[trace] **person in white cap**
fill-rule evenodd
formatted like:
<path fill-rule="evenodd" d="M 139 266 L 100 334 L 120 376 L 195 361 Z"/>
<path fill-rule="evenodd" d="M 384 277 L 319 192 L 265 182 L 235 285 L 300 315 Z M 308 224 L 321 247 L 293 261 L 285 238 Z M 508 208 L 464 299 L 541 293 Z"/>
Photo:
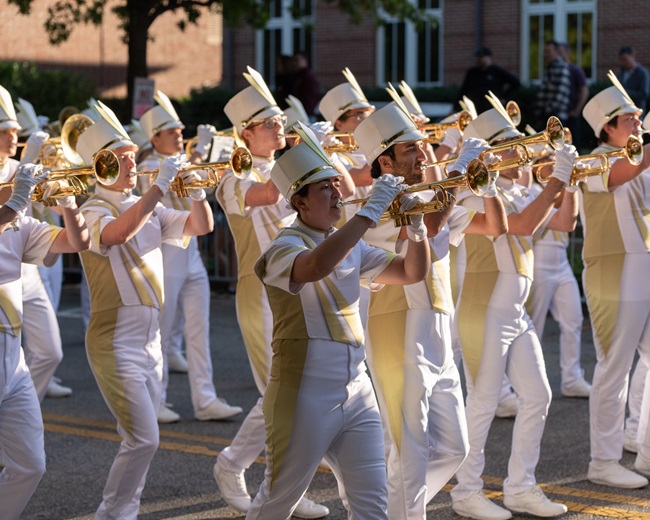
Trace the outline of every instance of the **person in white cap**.
<path fill-rule="evenodd" d="M 18 520 L 45 471 L 44 430 L 39 399 L 21 348 L 22 302 L 21 262 L 47 266 L 55 262 L 60 254 L 79 252 L 89 247 L 89 232 L 73 197 L 61 198 L 65 229 L 41 222 L 24 215 L 31 201 L 35 185 L 43 181 L 44 194 L 49 197 L 58 191 L 63 183 L 47 182 L 40 165 L 25 164 L 18 167 L 14 177 L 11 197 L 0 208 L 0 334 L 0 417 L 0 449 L 3 467 L 0 473 L 0 498 L 3 519 Z M 4 148 L 8 135 L 15 151 L 17 121 L 6 117 L 0 123 L 0 149 Z M 6 116 L 5 105 L 4 100 L 0 104 Z"/>
<path fill-rule="evenodd" d="M 451 491 L 453 509 L 458 515 L 481 520 L 504 520 L 512 517 L 511 511 L 546 517 L 559 516 L 567 511 L 566 505 L 550 501 L 536 484 L 535 474 L 546 417 L 551 400 L 551 392 L 545 370 L 542 348 L 525 306 L 533 276 L 532 234 L 538 230 L 572 231 L 577 221 L 577 194 L 574 188 L 568 188 L 577 152 L 573 146 L 567 145 L 556 152 L 556 163 L 551 178 L 540 195 L 534 198 L 517 182 L 523 167 L 513 167 L 500 171 L 497 188 L 507 212 L 508 234 L 496 238 L 465 235 L 466 263 L 465 272 L 455 317 L 462 352 L 467 385 L 466 411 L 470 450 L 468 457 L 456 473 L 458 483 Z M 485 464 L 485 449 L 488 433 L 496 412 L 503 385 L 506 373 L 518 397 L 519 405 L 514 423 L 508 475 L 503 485 L 505 510 L 483 495 L 482 475 Z M 466 127 L 463 138 L 478 137 L 493 145 L 521 137 L 499 100 L 493 100 L 493 108 L 481 114 Z M 458 202 L 471 211 L 482 211 L 483 200 L 469 194 Z M 505 159 L 515 155 L 515 149 L 499 153 Z M 555 202 L 564 190 L 561 206 L 555 210 Z"/>
<path fill-rule="evenodd" d="M 182 358 L 180 348 L 184 337 L 185 341 L 191 397 L 195 418 L 202 421 L 226 419 L 242 412 L 242 408 L 229 405 L 223 398 L 219 398 L 214 385 L 210 346 L 209 322 L 210 312 L 210 286 L 206 269 L 201 258 L 197 240 L 194 236 L 186 249 L 172 244 L 162 244 L 165 287 L 165 305 L 160 316 L 161 340 L 164 360 Z M 157 169 L 167 158 L 179 156 L 183 153 L 182 123 L 168 97 L 159 90 L 154 97 L 158 103 L 142 114 L 140 121 L 142 128 L 153 148 L 152 153 L 136 167 L 140 171 L 151 171 Z M 163 368 L 163 392 L 157 420 L 162 423 L 177 422 L 181 417 L 167 406 L 166 402 L 170 364 L 164 361 Z M 181 197 L 169 190 L 161 201 L 165 207 L 188 210 L 192 203 L 191 197 Z M 139 182 L 141 193 L 147 192 L 151 185 L 151 177 L 141 175 Z M 201 196 L 200 190 L 192 190 L 190 195 Z"/>
<path fill-rule="evenodd" d="M 275 153 L 286 146 L 284 125 L 286 120 L 260 73 L 249 67 L 245 76 L 250 85 L 230 99 L 224 109 L 236 132 L 240 135 L 253 156 L 253 169 L 247 177 L 239 178 L 231 171 L 227 172 L 219 184 L 216 196 L 227 218 L 235 243 L 238 268 L 236 295 L 237 317 L 256 385 L 261 395 L 264 395 L 270 372 L 272 352 L 271 347 L 273 319 L 265 288 L 253 271 L 253 267 L 262 252 L 280 230 L 292 224 L 296 214 L 282 202 L 282 195 L 271 178 L 270 173 L 275 161 Z M 231 445 L 223 450 L 214 464 L 213 475 L 223 498 L 234 509 L 244 512 L 249 510 L 251 499 L 246 487 L 244 473 L 265 448 L 265 429 L 262 405 L 264 400 L 260 397 L 243 422 Z M 319 518 L 329 514 L 329 509 L 303 496 L 293 515 L 300 518 Z"/>
<path fill-rule="evenodd" d="M 23 346 L 26 361 L 40 400 L 46 396 L 63 397 L 70 395 L 73 390 L 59 384 L 54 374 L 63 357 L 62 344 L 56 313 L 62 283 L 62 261 L 60 257 L 50 268 L 27 263 L 23 265 L 21 277 L 23 288 Z M 42 147 L 50 135 L 40 130 L 34 109 L 27 101 L 19 98 L 18 111 L 14 110 L 8 121 L 23 122 L 25 128 L 19 126 L 16 130 L 29 137 L 25 145 L 20 162 L 25 164 L 40 161 Z M 63 212 L 59 209 L 45 208 L 42 203 L 34 202 L 26 209 L 28 215 L 54 225 L 61 225 L 60 216 L 54 211 Z M 0 151 L 0 157 L 4 163 L 0 182 L 10 181 L 20 163 L 11 158 L 15 153 L 9 146 Z M 10 113 L 13 109 L 9 93 L 3 89 L 2 102 Z M 5 197 L 12 191 L 7 189 Z"/>
<path fill-rule="evenodd" d="M 388 486 L 388 517 L 409 520 L 424 520 L 428 503 L 455 473 L 468 452 L 467 437 L 460 377 L 451 350 L 450 320 L 453 310 L 449 285 L 449 227 L 444 224 L 453 210 L 453 204 L 444 210 L 425 214 L 426 229 L 418 238 L 428 247 L 433 263 L 425 280 L 403 287 L 389 287 L 370 295 L 367 329 L 368 360 L 381 411 L 386 447 Z M 418 130 L 405 105 L 392 103 L 372 114 L 357 127 L 353 135 L 372 170 L 375 184 L 392 175 L 402 176 L 406 185 L 417 185 L 425 181 L 425 164 L 436 156 L 427 152 L 426 136 Z M 408 227 L 397 231 L 392 221 L 388 221 L 368 230 L 364 236 L 366 243 L 402 256 L 409 253 L 414 239 Z M 469 211 L 461 210 L 454 218 L 464 232 L 504 233 L 505 227 L 489 227 L 484 214 L 474 219 Z M 460 173 L 488 145 L 477 140 L 466 141 L 454 168 Z M 506 221 L 498 197 L 486 204 L 494 207 L 496 216 Z M 412 201 L 425 202 L 417 196 Z"/>
<path fill-rule="evenodd" d="M 342 71 L 347 81 L 332 88 L 322 98 L 319 105 L 319 110 L 325 120 L 331 124 L 335 132 L 353 132 L 363 120 L 367 118 L 376 109 L 368 101 L 352 72 L 347 68 Z M 372 178 L 370 174 L 370 166 L 367 162 L 362 152 L 358 150 L 344 153 L 337 153 L 337 156 L 348 170 L 356 187 L 353 198 L 360 199 L 367 196 L 372 185 Z M 354 205 L 348 205 L 343 208 L 343 215 L 339 226 L 353 216 L 359 208 Z M 345 143 L 350 144 L 353 139 L 343 136 L 338 139 Z"/>
<path fill-rule="evenodd" d="M 294 224 L 282 230 L 262 254 L 254 270 L 266 286 L 274 317 L 272 374 L 264 399 L 264 412 L 267 428 L 267 466 L 264 481 L 247 514 L 247 520 L 290 518 L 324 457 L 336 477 L 349 517 L 357 519 L 389 519 L 386 498 L 386 476 L 380 416 L 370 380 L 365 369 L 364 333 L 358 307 L 360 283 L 368 284 L 377 290 L 384 284 L 412 284 L 426 277 L 430 261 L 422 215 L 415 215 L 408 229 L 408 250 L 403 257 L 368 245 L 362 239 L 363 234 L 378 222 L 387 208 L 405 187 L 402 178 L 386 175 L 375 184 L 364 207 L 340 229 L 332 227 L 341 217 L 339 176 L 313 134 L 303 126 L 303 141 L 280 157 L 271 172 L 271 177 L 298 216 Z M 413 195 L 402 195 L 399 200 L 402 210 L 412 207 Z"/>
<path fill-rule="evenodd" d="M 625 159 L 612 159 L 610 169 L 601 175 L 589 177 L 581 186 L 580 216 L 584 234 L 583 260 L 584 264 L 583 285 L 589 310 L 597 358 L 590 397 L 590 423 L 591 459 L 588 471 L 589 480 L 599 484 L 623 488 L 639 488 L 648 485 L 648 479 L 622 466 L 619 462 L 622 456 L 625 410 L 630 372 L 636 349 L 646 366 L 650 364 L 650 297 L 638 282 L 650 278 L 650 236 L 648 232 L 647 216 L 650 205 L 650 146 L 644 145 L 642 162 L 636 166 Z M 594 96 L 584 107 L 583 114 L 600 143 L 593 153 L 606 153 L 622 149 L 631 135 L 641 136 L 641 111 L 632 101 L 611 71 L 609 76 L 614 85 Z M 634 469 L 650 476 L 650 431 L 641 424 L 636 437 L 638 452 Z M 650 416 L 650 387 L 646 379 L 640 414 L 642 422 Z"/>
<path fill-rule="evenodd" d="M 111 110 L 99 101 L 97 109 L 103 117 L 79 135 L 77 149 L 84 161 L 89 164 L 100 150 L 109 149 L 118 156 L 119 171 L 111 184 L 97 183 L 93 196 L 81 207 L 91 233 L 91 249 L 80 256 L 89 287 L 91 302 L 91 316 L 86 336 L 86 350 L 90 366 L 104 400 L 117 422 L 117 430 L 122 440 L 103 491 L 103 499 L 95 515 L 97 519 L 118 518 L 122 520 L 135 519 L 138 515 L 140 499 L 148 469 L 159 443 L 158 411 L 162 392 L 162 357 L 159 320 L 164 298 L 162 243 L 188 245 L 189 237 L 209 233 L 213 227 L 212 211 L 201 190 L 193 194 L 189 212 L 164 207 L 161 202 L 176 176 L 188 182 L 196 178 L 193 172 L 181 169 L 186 165 L 180 156 L 169 157 L 162 163 L 151 188 L 141 198 L 132 194 L 137 179 L 135 157 L 137 148 Z"/>

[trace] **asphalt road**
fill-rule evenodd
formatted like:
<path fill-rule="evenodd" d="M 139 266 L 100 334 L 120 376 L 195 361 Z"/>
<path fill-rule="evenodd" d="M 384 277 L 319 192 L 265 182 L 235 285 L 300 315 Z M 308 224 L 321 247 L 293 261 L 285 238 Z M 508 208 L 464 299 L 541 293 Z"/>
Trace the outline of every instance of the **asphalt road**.
<path fill-rule="evenodd" d="M 119 443 L 114 422 L 98 391 L 85 357 L 77 286 L 66 284 L 59 316 L 63 339 L 65 357 L 57 372 L 64 384 L 73 388 L 73 395 L 63 399 L 46 398 L 43 405 L 48 470 L 23 515 L 24 519 L 78 520 L 91 518 L 101 499 L 102 488 Z M 161 444 L 150 469 L 142 499 L 140 518 L 144 520 L 165 519 L 185 520 L 243 518 L 241 514 L 229 508 L 221 498 L 211 474 L 216 454 L 231 442 L 244 416 L 221 422 L 200 422 L 193 419 L 187 376 L 180 374 L 172 374 L 168 398 L 182 418 L 180 423 L 161 426 Z M 543 343 L 546 355 L 547 369 L 554 397 L 546 427 L 537 474 L 537 480 L 551 498 L 568 504 L 569 512 L 563 519 L 617 518 L 650 520 L 650 489 L 618 490 L 592 484 L 585 479 L 589 459 L 588 400 L 563 398 L 559 392 L 558 331 L 550 318 Z M 212 344 L 216 386 L 220 396 L 248 411 L 258 398 L 235 317 L 234 296 L 214 293 L 212 301 Z M 502 499 L 502 485 L 506 472 L 513 420 L 497 419 L 493 423 L 486 452 L 485 489 L 498 504 Z M 308 493 L 311 498 L 327 505 L 331 511 L 329 519 L 335 520 L 348 518 L 338 497 L 334 476 L 324 471 L 317 474 Z M 429 504 L 427 517 L 431 519 L 460 518 L 452 510 L 447 487 Z M 594 356 L 589 327 L 585 322 L 582 359 L 588 381 L 593 373 Z M 262 480 L 264 467 L 261 457 L 246 474 L 249 493 L 254 494 Z M 632 469 L 634 456 L 626 452 L 621 463 Z"/>

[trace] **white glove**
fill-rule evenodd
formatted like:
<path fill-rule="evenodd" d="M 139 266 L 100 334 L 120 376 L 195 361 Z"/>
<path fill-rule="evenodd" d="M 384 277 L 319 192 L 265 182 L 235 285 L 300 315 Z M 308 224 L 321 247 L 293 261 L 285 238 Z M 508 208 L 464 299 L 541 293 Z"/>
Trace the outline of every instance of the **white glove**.
<path fill-rule="evenodd" d="M 202 178 L 196 171 L 186 170 L 178 173 L 178 177 L 182 179 L 185 184 L 189 184 L 193 182 L 198 182 L 202 180 Z M 206 199 L 206 194 L 204 188 L 190 188 L 189 193 L 191 198 L 196 201 L 202 201 Z"/>
<path fill-rule="evenodd" d="M 577 150 L 573 145 L 565 144 L 563 148 L 555 152 L 555 165 L 551 177 L 559 180 L 569 186 L 573 170 L 575 161 L 578 156 Z"/>
<path fill-rule="evenodd" d="M 17 213 L 19 213 L 26 209 L 31 201 L 32 194 L 36 185 L 46 179 L 48 173 L 44 173 L 42 166 L 29 163 L 18 167 L 13 182 L 13 191 L 11 197 L 5 204 Z"/>
<path fill-rule="evenodd" d="M 424 214 L 422 213 L 410 215 L 411 224 L 407 226 L 407 235 L 411 241 L 418 242 L 423 241 L 427 236 L 427 229 L 423 219 Z M 425 203 L 417 194 L 410 193 L 406 193 L 399 198 L 400 204 L 399 212 L 404 213 L 413 209 L 416 205 Z"/>
<path fill-rule="evenodd" d="M 458 127 L 454 126 L 446 129 L 443 139 L 440 144 L 440 146 L 445 146 L 452 150 L 456 150 L 462 138 L 462 135 Z"/>
<path fill-rule="evenodd" d="M 323 146 L 325 146 L 325 141 L 330 139 L 334 136 L 327 136 L 327 134 L 334 131 L 332 124 L 328 121 L 324 121 L 320 122 L 316 122 L 309 126 L 309 128 L 314 134 L 319 143 Z"/>
<path fill-rule="evenodd" d="M 38 131 L 30 135 L 26 142 L 24 151 L 19 162 L 22 164 L 33 163 L 38 159 L 43 144 L 49 139 L 50 135 L 46 132 Z"/>
<path fill-rule="evenodd" d="M 205 156 L 208 152 L 213 137 L 217 132 L 216 128 L 212 125 L 204 125 L 202 124 L 197 126 L 197 144 L 195 148 L 195 152 L 199 153 L 201 156 Z"/>
<path fill-rule="evenodd" d="M 160 166 L 158 174 L 153 184 L 159 188 L 165 196 L 172 181 L 180 169 L 188 164 L 186 161 L 186 157 L 183 153 L 179 155 L 168 157 Z"/>
<path fill-rule="evenodd" d="M 458 156 L 453 164 L 449 164 L 447 167 L 447 172 L 456 171 L 460 174 L 465 174 L 468 165 L 471 160 L 477 158 L 482 153 L 490 149 L 490 147 L 486 141 L 482 139 L 469 138 L 462 141 Z"/>
<path fill-rule="evenodd" d="M 60 197 L 52 198 L 60 191 L 69 187 L 69 184 L 67 180 L 61 179 L 62 180 L 50 181 L 45 181 L 43 188 L 43 201 L 47 206 L 57 205 L 66 208 L 72 208 L 76 207 L 76 201 L 74 196 Z M 51 198 L 53 199 L 46 202 L 45 201 Z"/>
<path fill-rule="evenodd" d="M 356 214 L 368 218 L 373 222 L 373 228 L 399 193 L 407 188 L 407 185 L 403 183 L 404 178 L 400 176 L 396 177 L 390 174 L 384 174 L 377 179 L 374 183 L 367 202 Z"/>
<path fill-rule="evenodd" d="M 487 190 L 482 196 L 485 198 L 492 198 L 497 196 L 496 181 L 499 176 L 499 171 L 495 170 L 490 170 L 489 166 L 498 162 L 501 161 L 501 156 L 488 152 L 483 155 L 481 160 L 488 168 L 488 185 Z"/>

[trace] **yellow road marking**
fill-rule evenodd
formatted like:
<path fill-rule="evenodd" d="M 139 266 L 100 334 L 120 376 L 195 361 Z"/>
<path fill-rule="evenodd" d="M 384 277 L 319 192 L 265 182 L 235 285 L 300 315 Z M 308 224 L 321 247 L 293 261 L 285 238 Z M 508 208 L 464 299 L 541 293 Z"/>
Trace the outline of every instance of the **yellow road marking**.
<path fill-rule="evenodd" d="M 114 432 L 116 426 L 114 422 L 94 420 L 53 414 L 43 414 L 44 419 L 64 423 L 108 429 L 113 431 L 104 431 L 50 423 L 45 423 L 45 430 L 51 432 L 85 437 L 120 443 L 121 439 L 118 434 Z M 566 487 L 550 484 L 539 484 L 545 492 L 556 495 L 588 499 L 642 508 L 650 508 L 650 500 L 616 493 L 611 493 Z M 570 511 L 593 515 L 626 520 L 650 520 L 650 514 L 638 511 L 632 511 L 622 508 L 562 501 Z M 165 441 L 161 440 L 160 449 L 214 457 L 218 455 L 220 451 L 199 445 Z M 221 438 L 178 432 L 160 429 L 161 438 L 174 438 L 189 441 L 228 446 L 232 439 Z M 483 480 L 488 484 L 502 487 L 504 478 L 484 475 Z M 489 490 L 483 490 L 489 499 L 503 500 L 503 492 L 499 490 Z M 441 491 L 448 492 L 452 490 L 453 484 L 446 484 Z M 255 462 L 265 464 L 265 457 L 258 457 Z M 319 468 L 318 472 L 331 473 L 331 471 Z"/>

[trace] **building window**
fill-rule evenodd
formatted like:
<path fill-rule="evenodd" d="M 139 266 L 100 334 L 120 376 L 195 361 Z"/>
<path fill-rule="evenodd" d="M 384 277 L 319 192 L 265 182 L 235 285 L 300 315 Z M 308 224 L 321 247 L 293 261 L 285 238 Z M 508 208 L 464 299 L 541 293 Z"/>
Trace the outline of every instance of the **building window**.
<path fill-rule="evenodd" d="M 544 72 L 543 50 L 546 41 L 553 40 L 568 43 L 571 50 L 572 61 L 583 68 L 588 80 L 595 80 L 596 68 L 596 0 L 523 0 L 522 39 L 523 56 L 529 59 L 522 59 L 522 67 L 521 74 L 522 80 L 535 83 L 542 79 Z"/>
<path fill-rule="evenodd" d="M 410 86 L 430 86 L 442 84 L 442 6 L 443 0 L 409 0 L 428 15 L 429 21 L 418 29 L 412 21 L 401 21 L 385 17 L 385 23 L 378 29 L 377 38 L 378 51 L 377 56 L 377 84 L 396 83 L 404 79 Z"/>
<path fill-rule="evenodd" d="M 280 56 L 292 56 L 296 52 L 301 52 L 306 56 L 311 67 L 314 68 L 313 57 L 313 31 L 314 17 L 313 12 L 314 0 L 269 0 L 267 4 L 269 9 L 270 20 L 264 29 L 256 32 L 256 68 L 264 77 L 272 90 L 276 88 Z"/>

